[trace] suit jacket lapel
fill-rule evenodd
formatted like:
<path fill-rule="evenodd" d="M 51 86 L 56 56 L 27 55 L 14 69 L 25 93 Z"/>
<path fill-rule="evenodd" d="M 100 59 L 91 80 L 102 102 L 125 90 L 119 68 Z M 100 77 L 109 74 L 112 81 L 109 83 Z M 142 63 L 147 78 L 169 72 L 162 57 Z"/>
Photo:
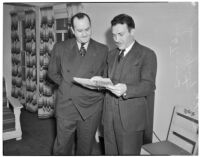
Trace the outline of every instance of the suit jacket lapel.
<path fill-rule="evenodd" d="M 126 59 L 123 61 L 125 61 L 124 65 L 124 69 L 121 74 L 121 78 L 123 78 L 123 76 L 127 76 L 125 75 L 129 74 L 129 69 L 128 67 L 132 66 L 137 65 L 137 62 L 138 64 L 140 58 L 141 58 L 142 53 L 140 52 L 139 45 L 137 41 L 135 41 L 135 42 L 129 53 L 128 52 L 127 56 L 124 57 L 127 57 L 123 59 Z"/>
<path fill-rule="evenodd" d="M 68 70 L 66 71 L 72 73 L 72 75 L 73 75 L 77 67 L 75 66 L 77 65 L 76 60 L 77 57 L 76 57 L 78 53 L 79 49 L 78 51 L 78 47 L 75 40 L 74 39 L 71 43 L 71 45 L 67 48 L 69 49 L 64 51 L 67 53 L 64 53 L 63 57 L 64 67 L 67 67 L 63 70 Z"/>

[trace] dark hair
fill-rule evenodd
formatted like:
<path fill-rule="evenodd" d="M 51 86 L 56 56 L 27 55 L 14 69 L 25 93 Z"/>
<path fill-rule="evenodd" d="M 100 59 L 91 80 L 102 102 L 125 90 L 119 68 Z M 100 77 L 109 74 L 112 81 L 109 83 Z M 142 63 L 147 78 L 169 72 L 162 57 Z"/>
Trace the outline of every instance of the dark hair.
<path fill-rule="evenodd" d="M 80 12 L 72 16 L 71 21 L 71 25 L 74 30 L 74 23 L 73 22 L 75 18 L 82 19 L 85 17 L 87 17 L 89 21 L 89 22 L 91 26 L 91 21 L 89 15 L 88 15 L 85 13 Z"/>
<path fill-rule="evenodd" d="M 131 16 L 130 16 L 126 14 L 120 14 L 116 16 L 112 19 L 111 24 L 113 26 L 115 26 L 117 24 L 127 24 L 129 30 L 132 29 L 136 28 L 135 27 L 135 25 L 134 21 Z"/>

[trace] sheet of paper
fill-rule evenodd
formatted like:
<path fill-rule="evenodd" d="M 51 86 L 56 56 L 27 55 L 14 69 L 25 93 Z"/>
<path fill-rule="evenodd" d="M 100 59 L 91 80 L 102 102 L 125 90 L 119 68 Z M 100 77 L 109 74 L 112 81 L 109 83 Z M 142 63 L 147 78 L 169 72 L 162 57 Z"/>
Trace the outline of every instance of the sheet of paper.
<path fill-rule="evenodd" d="M 92 79 L 80 78 L 74 77 L 74 79 L 73 77 L 74 81 L 82 85 L 88 87 L 86 86 L 97 88 L 102 87 L 100 88 L 105 88 L 109 85 L 113 85 L 112 80 L 111 82 L 110 78 L 100 78 L 93 80 Z"/>

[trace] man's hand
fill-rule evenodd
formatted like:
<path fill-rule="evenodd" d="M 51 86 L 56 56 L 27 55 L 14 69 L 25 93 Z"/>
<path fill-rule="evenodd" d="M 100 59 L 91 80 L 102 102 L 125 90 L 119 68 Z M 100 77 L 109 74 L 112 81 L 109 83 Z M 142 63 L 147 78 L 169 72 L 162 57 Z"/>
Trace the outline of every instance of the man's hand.
<path fill-rule="evenodd" d="M 118 97 L 122 96 L 125 92 L 126 92 L 127 88 L 126 84 L 119 83 L 113 86 L 111 85 L 108 85 L 106 89 L 108 89 L 110 91 Z"/>

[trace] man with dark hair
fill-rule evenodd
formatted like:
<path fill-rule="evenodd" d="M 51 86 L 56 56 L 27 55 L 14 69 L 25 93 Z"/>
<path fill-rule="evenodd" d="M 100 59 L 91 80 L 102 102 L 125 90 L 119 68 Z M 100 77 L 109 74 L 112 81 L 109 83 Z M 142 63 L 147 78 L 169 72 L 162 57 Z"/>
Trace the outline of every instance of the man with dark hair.
<path fill-rule="evenodd" d="M 104 138 L 106 155 L 139 155 L 142 144 L 147 142 L 151 142 L 152 138 L 153 121 L 154 99 L 155 82 L 157 67 L 157 62 L 155 53 L 150 49 L 138 43 L 134 38 L 135 28 L 134 20 L 129 15 L 121 14 L 111 20 L 113 38 L 117 47 L 109 53 L 108 60 L 108 76 L 113 82 L 114 86 L 107 86 L 108 91 L 105 98 L 105 102 L 103 114 Z"/>
<path fill-rule="evenodd" d="M 85 17 L 89 20 L 90 26 L 91 24 L 91 20 L 89 16 L 87 14 L 83 13 L 79 13 L 77 14 L 71 18 L 71 25 L 73 30 L 74 28 L 74 22 L 73 22 L 75 18 L 81 19 Z"/>
<path fill-rule="evenodd" d="M 101 91 L 89 89 L 82 86 L 74 83 L 73 77 L 88 78 L 95 76 L 104 76 L 106 67 L 107 66 L 106 62 L 108 53 L 108 48 L 104 45 L 92 39 L 91 38 L 91 24 L 90 19 L 88 15 L 84 13 L 78 13 L 72 17 L 72 31 L 76 37 L 63 42 L 55 44 L 50 61 L 48 69 L 48 75 L 55 83 L 59 85 L 57 93 L 56 102 L 56 107 L 55 111 L 57 126 L 57 134 L 54 145 L 53 152 L 54 155 L 72 155 L 72 148 L 74 144 L 75 134 L 76 133 L 77 140 L 76 144 L 76 155 L 91 155 L 92 147 L 94 143 L 95 137 L 95 133 L 100 122 L 102 113 L 102 107 L 104 95 Z"/>

